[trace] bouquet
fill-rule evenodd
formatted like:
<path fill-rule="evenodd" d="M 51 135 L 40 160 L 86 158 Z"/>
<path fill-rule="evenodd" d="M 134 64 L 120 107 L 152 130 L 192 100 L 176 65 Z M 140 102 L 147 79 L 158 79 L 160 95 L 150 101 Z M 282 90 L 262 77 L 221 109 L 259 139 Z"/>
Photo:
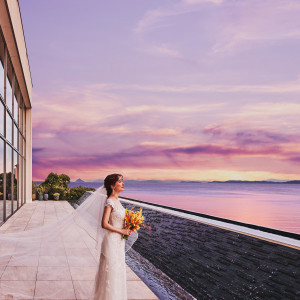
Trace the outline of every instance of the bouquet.
<path fill-rule="evenodd" d="M 151 231 L 151 227 L 146 225 L 143 223 L 145 219 L 143 215 L 142 216 L 142 211 L 141 207 L 138 211 L 134 211 L 132 210 L 136 207 L 134 206 L 131 210 L 125 209 L 125 229 L 129 229 L 133 231 L 136 231 L 140 229 L 141 227 L 146 228 Z M 123 235 L 123 238 L 127 240 L 129 236 L 127 235 Z"/>

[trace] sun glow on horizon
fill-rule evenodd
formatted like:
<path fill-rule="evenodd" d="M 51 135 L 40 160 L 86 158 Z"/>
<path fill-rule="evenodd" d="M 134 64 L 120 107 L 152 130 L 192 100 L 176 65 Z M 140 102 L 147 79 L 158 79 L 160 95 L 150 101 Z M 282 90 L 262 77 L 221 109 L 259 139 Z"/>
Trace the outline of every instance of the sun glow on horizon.
<path fill-rule="evenodd" d="M 210 182 L 215 181 L 226 181 L 230 180 L 251 181 L 278 180 L 299 180 L 300 176 L 297 174 L 278 174 L 263 172 L 237 172 L 222 170 L 211 170 L 203 172 L 178 169 L 148 169 L 144 170 L 122 169 L 114 168 L 102 170 L 82 170 L 70 170 L 57 168 L 59 169 L 46 171 L 44 174 L 39 177 L 34 178 L 35 181 L 40 181 L 45 179 L 50 172 L 55 172 L 59 174 L 63 173 L 69 175 L 73 182 L 79 178 L 85 181 L 97 180 L 98 179 L 102 180 L 106 175 L 114 173 L 119 173 L 123 175 L 126 180 L 157 180 L 190 181 L 206 181 Z"/>

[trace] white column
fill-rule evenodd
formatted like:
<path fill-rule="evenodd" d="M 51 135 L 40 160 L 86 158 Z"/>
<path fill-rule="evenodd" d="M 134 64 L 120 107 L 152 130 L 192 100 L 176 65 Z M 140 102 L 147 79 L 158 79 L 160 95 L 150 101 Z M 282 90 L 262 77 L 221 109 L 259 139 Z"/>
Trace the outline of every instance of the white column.
<path fill-rule="evenodd" d="M 32 201 L 32 109 L 27 108 L 29 109 L 26 109 L 26 174 L 25 178 L 26 184 L 26 188 L 25 203 L 31 203 Z"/>

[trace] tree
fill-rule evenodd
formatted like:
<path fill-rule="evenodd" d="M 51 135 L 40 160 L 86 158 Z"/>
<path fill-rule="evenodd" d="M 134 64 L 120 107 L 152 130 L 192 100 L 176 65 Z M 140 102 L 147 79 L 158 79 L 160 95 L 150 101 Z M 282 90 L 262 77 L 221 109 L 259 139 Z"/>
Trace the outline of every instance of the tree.
<path fill-rule="evenodd" d="M 59 193 L 60 195 L 60 199 L 65 199 L 66 196 L 69 190 L 68 185 L 70 182 L 70 178 L 69 176 L 65 174 L 61 174 L 59 175 L 53 172 L 51 172 L 47 177 L 43 184 L 44 185 L 48 188 L 49 196 L 49 198 L 53 198 L 53 194 L 55 193 Z"/>
<path fill-rule="evenodd" d="M 66 187 L 64 188 L 68 188 L 68 184 L 70 183 L 70 177 L 68 175 L 64 174 L 61 174 L 57 177 L 59 177 L 59 179 L 61 186 Z"/>
<path fill-rule="evenodd" d="M 78 187 L 74 187 L 69 190 L 68 196 L 68 200 L 72 200 L 75 201 L 79 199 L 86 191 L 95 191 L 95 189 L 93 188 L 91 188 L 79 186 Z"/>
<path fill-rule="evenodd" d="M 44 185 L 47 185 L 49 189 L 52 189 L 54 186 L 59 184 L 59 178 L 58 174 L 51 172 L 47 177 L 45 181 L 44 180 Z"/>

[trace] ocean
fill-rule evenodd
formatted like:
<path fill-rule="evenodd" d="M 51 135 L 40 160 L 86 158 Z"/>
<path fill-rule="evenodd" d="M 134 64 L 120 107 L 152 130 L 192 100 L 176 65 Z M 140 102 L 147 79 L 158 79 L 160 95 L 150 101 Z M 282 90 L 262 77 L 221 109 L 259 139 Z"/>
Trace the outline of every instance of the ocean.
<path fill-rule="evenodd" d="M 224 218 L 257 225 L 300 234 L 300 184 L 266 183 L 216 183 L 153 181 L 124 181 L 125 185 L 125 190 L 119 195 L 125 197 L 164 205 Z M 96 188 L 101 186 L 104 182 L 81 182 L 83 183 L 71 182 L 69 187 L 81 185 Z"/>

